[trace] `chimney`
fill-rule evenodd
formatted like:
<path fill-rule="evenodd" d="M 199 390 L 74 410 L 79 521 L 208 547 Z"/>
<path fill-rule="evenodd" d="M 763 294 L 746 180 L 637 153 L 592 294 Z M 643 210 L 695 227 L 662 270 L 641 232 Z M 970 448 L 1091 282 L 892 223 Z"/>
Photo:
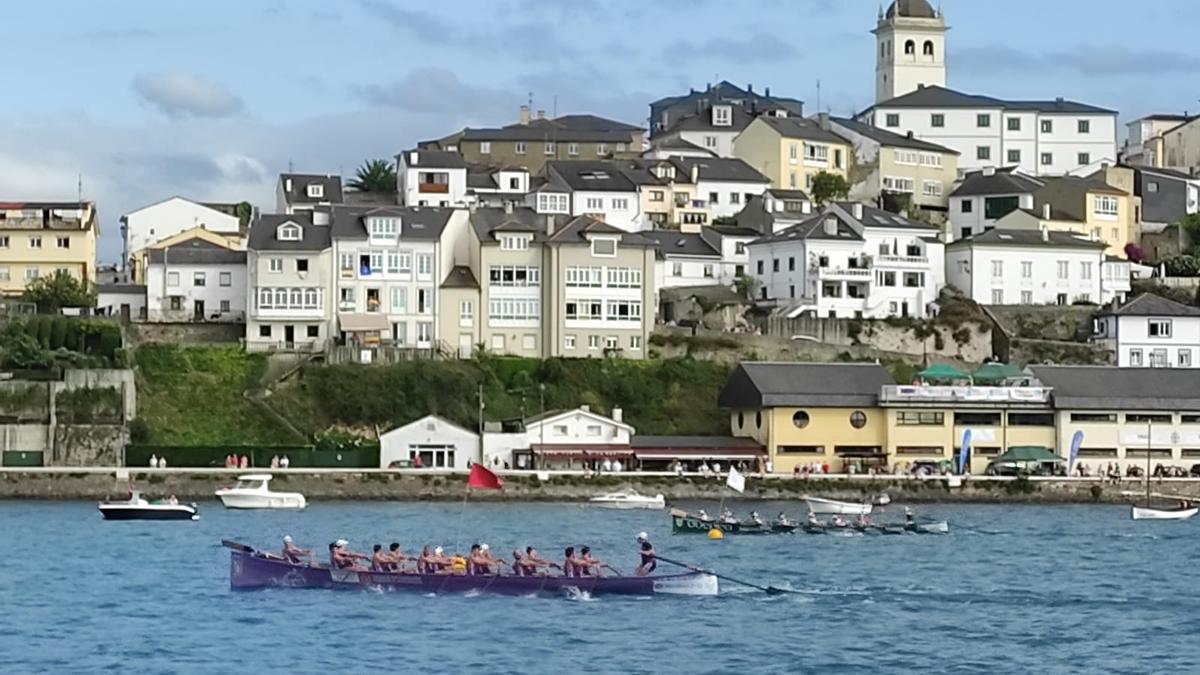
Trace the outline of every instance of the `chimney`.
<path fill-rule="evenodd" d="M 1051 219 L 1051 203 L 1044 203 L 1042 207 L 1042 215 L 1043 219 L 1047 220 Z"/>
<path fill-rule="evenodd" d="M 312 212 L 313 225 L 324 226 L 330 225 L 331 211 L 324 208 L 314 208 Z"/>
<path fill-rule="evenodd" d="M 590 412 L 590 405 L 588 404 L 584 404 L 580 406 L 580 409 L 584 412 Z"/>
<path fill-rule="evenodd" d="M 829 114 L 825 112 L 818 113 L 818 118 L 819 124 L 821 129 L 828 131 L 830 130 L 830 125 Z"/>
<path fill-rule="evenodd" d="M 545 110 L 541 109 L 540 108 L 537 112 L 537 119 L 540 120 L 544 120 L 545 118 Z"/>
<path fill-rule="evenodd" d="M 807 215 L 811 213 L 811 202 L 807 200 L 803 200 L 801 204 L 801 213 Z"/>
<path fill-rule="evenodd" d="M 838 229 L 838 221 L 836 217 L 832 216 L 828 216 L 823 221 L 823 233 L 829 236 L 836 236 Z"/>
<path fill-rule="evenodd" d="M 917 88 L 919 89 L 923 89 L 925 88 L 925 84 L 923 83 L 918 83 Z"/>
<path fill-rule="evenodd" d="M 550 214 L 546 214 L 545 222 L 546 224 L 546 233 L 547 237 L 552 236 L 555 231 L 555 219 L 554 215 Z"/>
<path fill-rule="evenodd" d="M 410 166 L 414 166 L 418 164 L 419 160 L 419 155 L 417 151 L 411 151 L 410 154 L 410 163 L 409 161 Z"/>
<path fill-rule="evenodd" d="M 906 137 L 909 139 L 913 139 L 914 135 L 912 130 L 908 130 L 906 133 Z"/>
<path fill-rule="evenodd" d="M 1046 225 L 1042 225 L 1040 229 L 1042 241 L 1047 243 L 1049 240 L 1049 231 Z"/>
<path fill-rule="evenodd" d="M 985 166 L 982 170 L 982 176 L 995 176 L 995 166 Z"/>
<path fill-rule="evenodd" d="M 698 177 L 699 169 L 698 164 L 693 164 L 691 168 L 690 176 L 692 184 L 695 185 L 698 181 Z"/>
<path fill-rule="evenodd" d="M 1060 96 L 1056 98 L 1056 102 L 1059 104 L 1065 103 L 1064 102 L 1064 98 Z"/>
<path fill-rule="evenodd" d="M 518 120 L 519 124 L 526 125 L 530 122 L 530 109 L 528 105 L 521 105 L 519 111 L 519 118 Z"/>
<path fill-rule="evenodd" d="M 286 178 L 284 187 L 286 192 L 291 192 L 293 183 L 291 178 Z"/>
<path fill-rule="evenodd" d="M 752 83 L 751 83 L 747 85 L 747 93 L 753 94 L 753 87 Z"/>
<path fill-rule="evenodd" d="M 852 212 L 855 219 L 861 221 L 863 217 L 863 203 L 854 203 L 852 206 Z"/>
<path fill-rule="evenodd" d="M 770 90 L 769 86 L 765 88 L 764 95 L 766 97 L 770 97 Z"/>
<path fill-rule="evenodd" d="M 611 418 L 616 422 L 623 422 L 623 412 L 622 408 L 618 407 L 612 408 Z"/>
<path fill-rule="evenodd" d="M 511 201 L 506 200 L 504 206 L 505 213 L 510 216 L 513 212 L 513 205 Z"/>

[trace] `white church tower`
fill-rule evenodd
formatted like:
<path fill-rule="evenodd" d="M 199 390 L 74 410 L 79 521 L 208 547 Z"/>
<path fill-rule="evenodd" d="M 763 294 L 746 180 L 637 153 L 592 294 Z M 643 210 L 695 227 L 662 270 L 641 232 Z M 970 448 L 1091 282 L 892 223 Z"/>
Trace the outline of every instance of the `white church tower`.
<path fill-rule="evenodd" d="M 946 82 L 945 49 L 945 34 L 948 29 L 940 7 L 936 10 L 925 0 L 894 0 L 885 13 L 881 7 L 876 28 L 872 31 L 877 37 L 876 104 L 909 93 L 924 85 L 944 87 Z"/>

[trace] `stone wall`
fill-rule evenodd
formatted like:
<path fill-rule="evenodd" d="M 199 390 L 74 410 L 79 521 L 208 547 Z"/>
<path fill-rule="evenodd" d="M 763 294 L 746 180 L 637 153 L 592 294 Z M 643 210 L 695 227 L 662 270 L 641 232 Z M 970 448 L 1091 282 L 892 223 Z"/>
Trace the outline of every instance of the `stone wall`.
<path fill-rule="evenodd" d="M 114 369 L 76 369 L 63 371 L 63 380 L 46 382 L 17 380 L 0 382 L 0 393 L 11 395 L 31 388 L 37 391 L 37 400 L 20 405 L 18 410 L 0 410 L 0 451 L 42 452 L 46 464 L 77 466 L 117 464 L 123 455 L 123 450 L 128 438 L 127 423 L 136 417 L 136 389 L 133 371 Z M 112 388 L 121 393 L 124 425 L 61 425 L 55 403 L 60 392 L 89 388 Z"/>
<path fill-rule="evenodd" d="M 127 325 L 126 336 L 130 347 L 148 343 L 169 343 L 189 345 L 238 343 L 245 338 L 245 323 L 205 323 L 195 322 L 161 323 L 138 322 Z"/>

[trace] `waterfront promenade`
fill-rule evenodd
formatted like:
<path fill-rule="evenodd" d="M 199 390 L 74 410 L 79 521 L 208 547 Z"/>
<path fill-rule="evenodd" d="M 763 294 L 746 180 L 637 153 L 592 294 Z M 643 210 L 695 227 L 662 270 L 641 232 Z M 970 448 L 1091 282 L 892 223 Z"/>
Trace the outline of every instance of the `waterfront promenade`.
<path fill-rule="evenodd" d="M 799 476 L 788 474 L 747 475 L 746 493 L 739 495 L 726 488 L 724 476 L 694 473 L 642 472 L 591 474 L 580 471 L 498 471 L 505 482 L 505 490 L 471 492 L 471 501 L 577 501 L 621 489 L 632 489 L 646 495 L 663 494 L 668 500 L 745 499 L 798 499 L 805 495 L 857 500 L 885 492 L 895 501 L 911 502 L 1008 503 L 1127 503 L 1133 498 L 1125 492 L 1141 493 L 1146 483 L 1139 479 L 1125 479 L 1115 483 L 1099 477 L 1037 477 L 864 475 L 830 474 Z M 241 474 L 270 471 L 276 488 L 303 492 L 310 500 L 383 500 L 414 501 L 461 500 L 466 493 L 466 472 L 440 469 L 351 469 L 309 468 L 269 469 L 94 467 L 8 467 L 0 471 L 0 499 L 99 499 L 123 493 L 131 483 L 151 497 L 172 495 L 189 500 L 211 499 L 215 490 L 230 484 Z M 1200 478 L 1152 478 L 1153 491 L 1200 498 Z"/>

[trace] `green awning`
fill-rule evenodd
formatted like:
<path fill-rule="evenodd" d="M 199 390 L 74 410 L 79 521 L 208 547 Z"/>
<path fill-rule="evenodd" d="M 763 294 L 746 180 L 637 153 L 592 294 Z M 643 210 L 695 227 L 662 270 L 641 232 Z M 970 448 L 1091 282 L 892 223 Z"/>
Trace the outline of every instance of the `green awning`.
<path fill-rule="evenodd" d="M 948 364 L 935 364 L 918 373 L 919 377 L 925 380 L 969 380 L 971 376 L 968 374 Z"/>
<path fill-rule="evenodd" d="M 972 374 L 972 378 L 976 383 L 989 382 L 998 382 L 1014 378 L 1024 377 L 1025 373 L 1018 367 L 1010 364 L 1000 363 L 987 363 L 982 366 Z"/>
<path fill-rule="evenodd" d="M 1065 461 L 1044 446 L 1014 446 L 1001 455 L 995 458 L 994 462 L 1031 462 L 1054 461 Z"/>

